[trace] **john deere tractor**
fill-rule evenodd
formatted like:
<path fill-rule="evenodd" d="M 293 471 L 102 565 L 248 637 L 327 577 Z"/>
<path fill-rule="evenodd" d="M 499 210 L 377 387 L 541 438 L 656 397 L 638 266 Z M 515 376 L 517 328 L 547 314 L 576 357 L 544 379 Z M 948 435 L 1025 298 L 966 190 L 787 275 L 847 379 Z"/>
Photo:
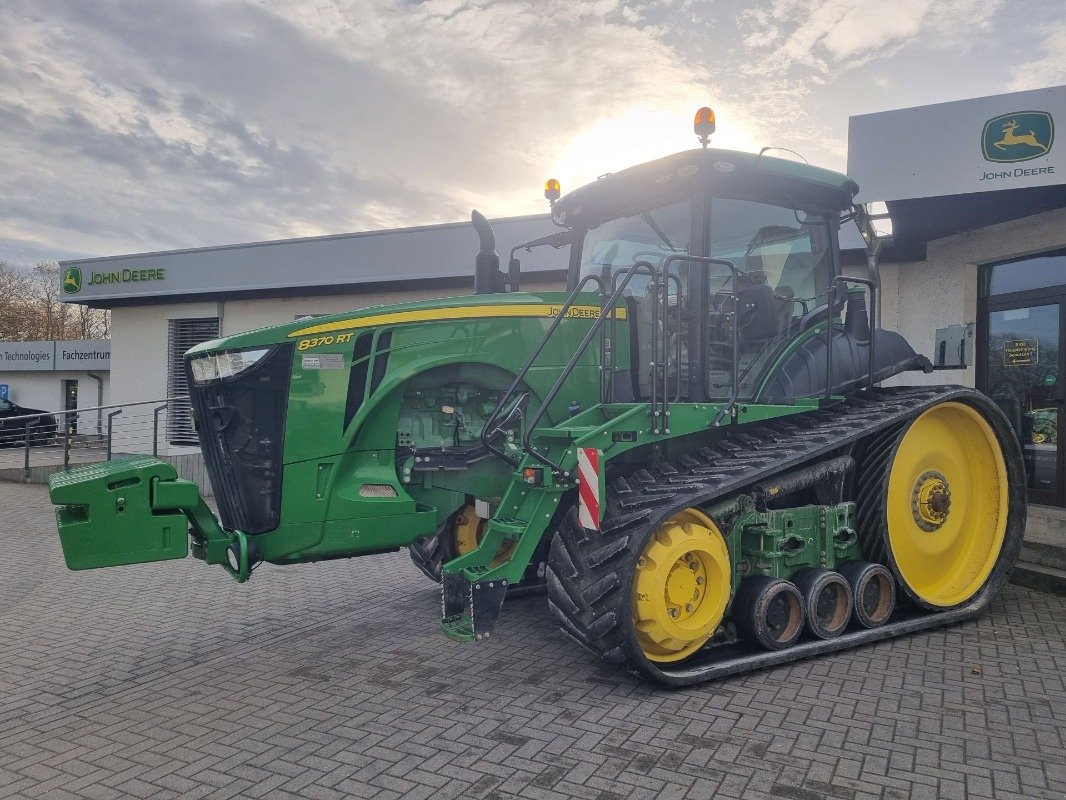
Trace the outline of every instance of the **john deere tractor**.
<path fill-rule="evenodd" d="M 233 335 L 197 346 L 185 355 L 194 416 L 219 515 L 166 462 L 141 455 L 57 473 L 50 481 L 66 563 L 81 569 L 194 556 L 244 582 L 261 561 L 280 566 L 408 549 L 419 569 L 442 586 L 444 635 L 475 642 L 493 637 L 507 594 L 539 588 L 563 633 L 604 660 L 666 685 L 688 684 L 967 619 L 983 611 L 1004 584 L 1019 552 L 1026 511 L 1022 457 L 1012 429 L 995 405 L 977 391 L 957 386 L 881 387 L 886 378 L 933 367 L 900 336 L 876 325 L 878 221 L 854 201 L 858 186 L 847 176 L 789 160 L 707 147 L 714 115 L 702 108 L 695 121 L 702 147 L 613 173 L 561 197 L 556 181 L 546 186 L 558 232 L 516 247 L 502 272 L 489 222 L 473 214 L 480 241 L 473 296 L 378 307 Z M 554 247 L 568 256 L 567 292 L 521 293 L 518 251 Z M 837 231 L 857 223 L 871 250 L 869 279 L 843 276 Z"/>

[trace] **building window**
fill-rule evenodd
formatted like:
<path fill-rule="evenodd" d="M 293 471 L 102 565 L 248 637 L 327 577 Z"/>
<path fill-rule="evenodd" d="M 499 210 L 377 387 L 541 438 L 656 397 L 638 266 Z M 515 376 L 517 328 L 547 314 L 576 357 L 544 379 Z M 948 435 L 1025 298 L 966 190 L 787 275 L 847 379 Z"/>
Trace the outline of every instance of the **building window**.
<path fill-rule="evenodd" d="M 202 318 L 174 319 L 169 321 L 168 340 L 168 377 L 167 398 L 182 398 L 171 404 L 167 414 L 167 441 L 173 445 L 199 445 L 198 437 L 192 425 L 191 407 L 188 398 L 189 390 L 183 357 L 184 353 L 198 344 L 217 338 L 220 333 L 218 317 Z"/>
<path fill-rule="evenodd" d="M 1066 287 L 1066 249 L 1040 254 L 984 267 L 982 292 L 985 297 L 990 297 L 1020 292 L 1041 290 L 1049 288 Z"/>

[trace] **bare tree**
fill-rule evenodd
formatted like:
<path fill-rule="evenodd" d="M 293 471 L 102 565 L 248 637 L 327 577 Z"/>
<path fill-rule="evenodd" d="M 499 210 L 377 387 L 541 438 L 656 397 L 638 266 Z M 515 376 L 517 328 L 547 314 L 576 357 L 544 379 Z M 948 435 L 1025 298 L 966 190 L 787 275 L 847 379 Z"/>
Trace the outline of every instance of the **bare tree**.
<path fill-rule="evenodd" d="M 15 341 L 82 339 L 106 338 L 109 334 L 109 311 L 83 305 L 62 302 L 60 284 L 61 268 L 55 261 L 39 261 L 29 267 L 22 267 L 0 261 L 0 340 Z"/>

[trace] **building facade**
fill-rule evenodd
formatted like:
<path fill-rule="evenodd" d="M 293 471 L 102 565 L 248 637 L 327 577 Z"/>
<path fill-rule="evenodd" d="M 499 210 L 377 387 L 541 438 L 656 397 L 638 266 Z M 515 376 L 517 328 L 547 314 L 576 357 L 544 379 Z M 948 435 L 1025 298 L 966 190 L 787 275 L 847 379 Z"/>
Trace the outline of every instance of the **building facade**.
<path fill-rule="evenodd" d="M 91 340 L 87 341 L 58 341 L 0 342 L 0 398 L 23 407 L 48 411 L 69 411 L 97 408 L 108 403 L 110 396 L 110 340 Z M 95 426 L 95 416 L 90 414 L 85 417 L 91 427 Z"/>
<path fill-rule="evenodd" d="M 1066 450 L 1058 433 L 1065 425 L 1066 332 L 1066 143 L 1055 143 L 1055 121 L 1066 119 L 1066 86 L 1044 89 L 852 117 L 850 121 L 848 171 L 861 186 L 860 202 L 885 201 L 894 224 L 895 241 L 882 255 L 878 276 L 881 326 L 902 333 L 918 351 L 939 362 L 956 360 L 943 351 L 950 346 L 965 368 L 929 374 L 909 373 L 895 380 L 910 383 L 962 383 L 989 393 L 1011 419 L 1024 446 L 1033 502 L 1066 506 Z M 469 223 L 63 262 L 64 300 L 112 308 L 112 399 L 121 403 L 179 395 L 185 390 L 180 353 L 197 342 L 275 323 L 373 305 L 469 293 L 478 241 Z M 566 253 L 543 247 L 523 255 L 523 288 L 562 288 Z M 498 251 L 505 263 L 511 247 L 556 231 L 547 215 L 495 220 Z M 867 272 L 864 245 L 849 222 L 840 234 L 845 269 L 855 275 Z M 187 415 L 172 414 L 168 420 L 168 446 L 178 453 L 195 441 Z"/>
<path fill-rule="evenodd" d="M 992 397 L 1011 420 L 1022 444 L 1028 470 L 1030 499 L 1039 504 L 1066 506 L 1066 448 L 1059 434 L 1066 422 L 1066 143 L 1055 142 L 1055 120 L 1066 120 L 1066 86 L 1035 90 L 853 117 L 850 124 L 848 172 L 861 185 L 861 202 L 885 201 L 894 224 L 895 240 L 880 264 L 882 325 L 903 333 L 919 351 L 937 360 L 937 331 L 949 325 L 965 326 L 966 370 L 900 377 L 907 382 L 960 383 L 975 387 Z"/>

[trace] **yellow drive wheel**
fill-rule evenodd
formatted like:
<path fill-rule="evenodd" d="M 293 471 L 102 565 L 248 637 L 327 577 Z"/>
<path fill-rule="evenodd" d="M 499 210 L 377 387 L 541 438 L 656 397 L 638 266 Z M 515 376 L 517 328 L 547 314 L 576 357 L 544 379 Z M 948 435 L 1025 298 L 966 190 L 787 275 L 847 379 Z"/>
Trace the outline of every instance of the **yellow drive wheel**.
<path fill-rule="evenodd" d="M 456 514 L 452 531 L 453 541 L 453 557 L 465 555 L 477 548 L 484 535 L 488 521 L 477 516 L 472 505 L 468 505 Z M 514 548 L 514 542 L 502 544 L 491 565 L 497 566 L 505 561 L 511 554 Z"/>
<path fill-rule="evenodd" d="M 1005 458 L 993 428 L 974 407 L 956 402 L 945 402 L 924 412 L 909 425 L 900 437 L 887 472 L 886 520 L 888 552 L 901 582 L 913 597 L 930 608 L 950 608 L 971 599 L 989 578 L 1003 547 L 1008 517 L 1008 485 Z"/>
<path fill-rule="evenodd" d="M 675 662 L 692 655 L 708 641 L 720 625 L 730 596 L 730 561 L 724 538 L 714 522 L 700 511 L 690 508 L 673 514 L 651 535 L 636 562 L 632 599 L 633 624 L 640 647 L 649 660 L 657 662 Z"/>

